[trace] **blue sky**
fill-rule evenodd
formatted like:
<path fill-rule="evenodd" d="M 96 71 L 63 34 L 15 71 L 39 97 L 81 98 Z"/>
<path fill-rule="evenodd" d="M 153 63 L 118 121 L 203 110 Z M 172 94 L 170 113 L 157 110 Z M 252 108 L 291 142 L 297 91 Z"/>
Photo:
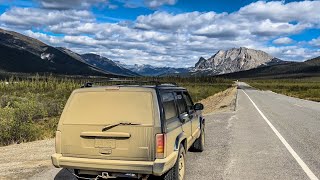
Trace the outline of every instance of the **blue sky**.
<path fill-rule="evenodd" d="M 301 61 L 320 55 L 320 1 L 263 1 L 241 0 L 108 0 L 0 0 L 0 28 L 16 31 L 41 40 L 50 45 L 66 47 L 78 53 L 96 53 L 117 61 L 128 64 L 149 64 L 159 66 L 165 66 L 184 67 L 193 66 L 201 56 L 208 58 L 221 49 L 225 50 L 236 47 L 246 47 L 265 51 L 276 57 L 286 60 Z"/>

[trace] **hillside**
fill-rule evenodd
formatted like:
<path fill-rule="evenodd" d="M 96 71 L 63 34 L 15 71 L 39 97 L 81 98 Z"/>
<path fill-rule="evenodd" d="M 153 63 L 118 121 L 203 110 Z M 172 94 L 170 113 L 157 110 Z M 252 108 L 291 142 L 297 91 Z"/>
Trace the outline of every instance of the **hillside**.
<path fill-rule="evenodd" d="M 140 76 L 139 74 L 134 72 L 119 65 L 113 61 L 107 58 L 96 54 L 88 53 L 89 54 L 85 54 L 81 55 L 81 57 L 85 62 L 94 66 L 98 68 L 112 73 L 115 74 L 127 76 Z"/>
<path fill-rule="evenodd" d="M 33 73 L 37 72 L 44 73 L 46 72 L 51 73 L 73 75 L 102 75 L 113 76 L 113 74 L 109 73 L 80 61 L 77 59 L 62 51 L 61 50 L 48 45 L 40 41 L 23 35 L 15 32 L 0 29 L 0 68 L 2 71 L 13 72 Z"/>

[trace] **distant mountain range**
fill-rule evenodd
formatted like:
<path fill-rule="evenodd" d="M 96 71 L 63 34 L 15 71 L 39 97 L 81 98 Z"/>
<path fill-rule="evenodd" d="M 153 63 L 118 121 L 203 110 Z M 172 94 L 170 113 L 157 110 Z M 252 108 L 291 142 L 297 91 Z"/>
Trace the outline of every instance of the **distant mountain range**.
<path fill-rule="evenodd" d="M 120 63 L 119 65 L 124 67 L 134 72 L 144 76 L 158 76 L 173 75 L 177 75 L 185 73 L 189 73 L 192 69 L 193 68 L 182 68 L 164 67 L 158 67 L 150 65 L 140 65 L 134 64 L 136 65 L 130 65 L 122 64 Z"/>
<path fill-rule="evenodd" d="M 297 62 L 283 61 L 259 50 L 250 49 L 243 47 L 230 49 L 225 51 L 221 50 L 208 59 L 201 57 L 194 67 L 186 68 L 160 67 L 149 65 L 127 65 L 93 53 L 85 54 L 79 54 L 63 47 L 52 47 L 36 39 L 14 32 L 0 29 L 0 71 L 11 72 L 33 73 L 37 72 L 42 73 L 50 73 L 70 75 L 89 75 L 114 77 L 155 76 L 166 76 L 170 75 L 187 76 L 216 76 L 231 77 L 235 78 L 242 77 L 269 76 L 284 74 L 320 74 L 320 58 L 317 58 L 303 62 Z"/>

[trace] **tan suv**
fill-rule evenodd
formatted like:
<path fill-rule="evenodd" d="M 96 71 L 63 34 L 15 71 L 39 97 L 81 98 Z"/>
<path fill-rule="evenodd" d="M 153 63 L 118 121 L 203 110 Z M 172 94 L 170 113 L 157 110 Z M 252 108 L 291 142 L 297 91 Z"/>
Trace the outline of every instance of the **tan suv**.
<path fill-rule="evenodd" d="M 183 180 L 185 175 L 185 157 L 188 149 L 200 152 L 204 150 L 204 119 L 200 113 L 204 106 L 199 103 L 193 104 L 192 100 L 186 89 L 172 84 L 150 85 L 121 85 L 98 87 L 87 88 L 76 89 L 70 97 L 61 116 L 56 133 L 56 153 L 51 156 L 54 167 L 61 167 L 69 169 L 78 179 L 87 178 L 100 178 L 105 179 L 119 177 L 123 177 L 143 179 L 150 179 Z"/>

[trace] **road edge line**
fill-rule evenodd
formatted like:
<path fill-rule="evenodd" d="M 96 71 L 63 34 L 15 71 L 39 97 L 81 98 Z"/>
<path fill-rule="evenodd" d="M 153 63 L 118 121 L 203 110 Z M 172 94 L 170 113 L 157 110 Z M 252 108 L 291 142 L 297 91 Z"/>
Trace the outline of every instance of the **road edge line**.
<path fill-rule="evenodd" d="M 311 180 L 319 180 L 315 175 L 304 162 L 299 156 L 293 149 L 290 145 L 279 132 L 271 123 L 267 118 L 257 106 L 254 102 L 244 90 L 242 90 L 244 93 L 249 99 L 254 106 L 262 117 L 267 123 L 280 140 L 286 148 L 295 159 L 310 179 Z"/>

